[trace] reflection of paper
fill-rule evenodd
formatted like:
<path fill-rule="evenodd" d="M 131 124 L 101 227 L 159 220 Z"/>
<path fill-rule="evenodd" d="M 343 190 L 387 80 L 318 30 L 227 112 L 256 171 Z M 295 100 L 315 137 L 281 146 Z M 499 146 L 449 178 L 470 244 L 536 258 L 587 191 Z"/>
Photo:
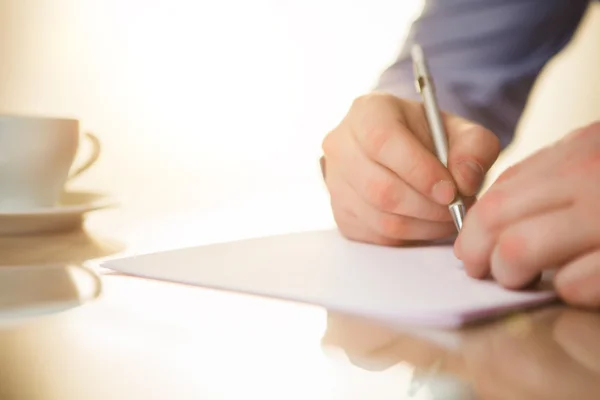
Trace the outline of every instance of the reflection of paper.
<path fill-rule="evenodd" d="M 448 350 L 459 350 L 462 342 L 462 337 L 455 331 L 448 331 L 437 329 L 431 329 L 416 327 L 405 326 L 403 327 L 398 327 L 398 332 L 399 332 L 411 335 L 415 337 L 424 339 L 441 347 Z"/>
<path fill-rule="evenodd" d="M 352 242 L 342 238 L 336 230 L 299 233 L 188 248 L 108 261 L 104 267 L 136 275 L 183 283 L 255 294 L 315 304 L 334 310 L 407 323 L 437 326 L 454 326 L 497 313 L 549 301 L 555 298 L 554 291 L 510 291 L 502 288 L 492 281 L 480 281 L 468 277 L 460 267 L 460 261 L 455 258 L 451 246 L 437 246 L 406 248 L 392 248 Z"/>

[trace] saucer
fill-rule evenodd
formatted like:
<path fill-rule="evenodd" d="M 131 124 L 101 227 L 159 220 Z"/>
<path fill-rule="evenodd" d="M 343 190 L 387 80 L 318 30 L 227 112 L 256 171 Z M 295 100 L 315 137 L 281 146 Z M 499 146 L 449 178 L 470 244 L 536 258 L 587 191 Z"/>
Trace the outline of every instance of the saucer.
<path fill-rule="evenodd" d="M 116 206 L 117 202 L 109 196 L 101 193 L 82 191 L 72 191 L 63 193 L 57 205 L 52 207 L 18 211 L 0 211 L 0 236 L 46 233 L 57 231 L 64 231 L 74 229 L 81 226 L 86 213 L 93 211 Z"/>
<path fill-rule="evenodd" d="M 17 325 L 42 317 L 64 312 L 89 303 L 98 299 L 102 293 L 102 282 L 99 275 L 89 268 L 80 265 L 68 264 L 34 264 L 32 265 L 8 266 L 0 267 L 0 328 Z"/>

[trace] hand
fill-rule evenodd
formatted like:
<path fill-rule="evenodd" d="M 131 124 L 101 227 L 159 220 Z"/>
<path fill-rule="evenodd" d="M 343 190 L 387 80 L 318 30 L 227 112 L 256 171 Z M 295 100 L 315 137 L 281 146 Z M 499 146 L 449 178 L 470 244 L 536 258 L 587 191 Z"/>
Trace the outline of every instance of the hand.
<path fill-rule="evenodd" d="M 481 278 L 491 275 L 501 284 L 509 288 L 522 288 L 546 270 L 559 267 L 554 278 L 557 291 L 565 301 L 573 305 L 593 307 L 600 306 L 600 122 L 576 131 L 553 146 L 546 148 L 506 171 L 471 209 L 466 217 L 463 228 L 455 243 L 455 253 L 463 262 L 469 276 Z"/>
<path fill-rule="evenodd" d="M 326 136 L 323 142 L 327 186 L 330 194 L 333 214 L 341 233 L 353 240 L 385 245 L 395 245 L 414 240 L 431 240 L 449 237 L 455 230 L 447 205 L 453 200 L 458 190 L 463 196 L 467 196 L 467 203 L 472 203 L 487 171 L 495 161 L 500 151 L 499 141 L 491 132 L 480 126 L 456 116 L 445 114 L 444 118 L 449 138 L 449 169 L 445 168 L 435 156 L 433 144 L 421 103 L 400 99 L 390 95 L 376 93 L 357 98 L 340 124 Z"/>

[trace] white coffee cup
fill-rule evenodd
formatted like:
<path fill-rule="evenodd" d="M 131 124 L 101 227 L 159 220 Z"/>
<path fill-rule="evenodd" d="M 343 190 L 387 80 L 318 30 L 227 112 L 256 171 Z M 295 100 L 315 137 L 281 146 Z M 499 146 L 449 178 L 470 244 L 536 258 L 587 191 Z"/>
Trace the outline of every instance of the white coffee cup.
<path fill-rule="evenodd" d="M 74 168 L 73 164 L 80 144 L 79 120 L 71 119 L 21 115 L 0 115 L 0 211 L 23 211 L 56 206 L 67 181 L 79 175 L 93 165 L 100 155 L 100 143 L 97 137 L 90 133 L 86 133 L 86 137 L 92 141 L 92 152 L 81 166 Z"/>

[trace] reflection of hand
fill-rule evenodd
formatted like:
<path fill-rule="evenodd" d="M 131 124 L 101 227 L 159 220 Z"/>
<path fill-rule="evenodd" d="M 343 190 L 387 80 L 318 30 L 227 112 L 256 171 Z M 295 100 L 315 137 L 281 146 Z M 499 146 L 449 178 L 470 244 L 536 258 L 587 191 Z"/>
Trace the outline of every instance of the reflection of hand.
<path fill-rule="evenodd" d="M 326 332 L 321 342 L 325 348 L 333 346 L 342 349 L 352 364 L 362 369 L 373 371 L 382 371 L 395 366 L 401 367 L 400 379 L 395 379 L 389 395 L 395 398 L 391 393 L 399 393 L 397 398 L 408 399 L 455 399 L 468 400 L 474 398 L 466 377 L 463 358 L 460 353 L 435 344 L 430 340 L 421 338 L 398 330 L 386 325 L 355 316 L 329 312 Z M 376 393 L 381 388 L 374 388 Z"/>
<path fill-rule="evenodd" d="M 368 370 L 384 370 L 397 363 L 395 355 L 390 353 L 398 338 L 398 334 L 393 330 L 385 326 L 372 323 L 364 318 L 333 312 L 327 312 L 327 328 L 322 340 L 322 346 L 327 347 L 333 346 L 342 349 L 352 364 Z"/>
<path fill-rule="evenodd" d="M 444 114 L 449 136 L 449 150 L 448 169 L 436 158 L 432 139 L 428 131 L 422 104 L 385 94 L 374 93 L 357 99 L 341 122 L 322 142 L 325 160 L 325 179 L 331 198 L 333 214 L 341 233 L 351 239 L 385 245 L 394 245 L 413 240 L 421 241 L 447 238 L 456 232 L 447 206 L 453 199 L 457 191 L 467 197 L 467 204 L 472 203 L 487 171 L 497 158 L 500 148 L 497 137 L 489 131 L 478 125 L 454 115 Z"/>
<path fill-rule="evenodd" d="M 600 122 L 575 132 L 556 144 L 541 151 L 505 172 L 469 211 L 462 230 L 455 244 L 456 255 L 464 262 L 466 271 L 472 276 L 481 278 L 491 273 L 500 284 L 512 288 L 523 287 L 536 278 L 544 270 L 560 267 L 555 277 L 555 286 L 562 298 L 571 304 L 591 307 L 600 306 Z"/>
<path fill-rule="evenodd" d="M 420 371 L 429 371 L 432 367 L 440 366 L 443 371 L 458 376 L 462 376 L 463 369 L 463 360 L 458 352 L 450 350 L 434 343 L 430 340 L 422 338 L 365 318 L 338 313 L 328 312 L 327 329 L 322 340 L 322 346 L 327 347 L 334 346 L 343 350 L 351 363 L 361 368 L 369 370 L 384 370 L 402 362 L 406 363 Z"/>
<path fill-rule="evenodd" d="M 504 326 L 497 326 L 469 339 L 465 343 L 464 357 L 476 391 L 483 399 L 533 400 L 538 399 L 598 399 L 600 394 L 600 315 L 567 309 L 560 314 L 552 325 L 530 322 L 527 329 L 521 334 Z"/>

